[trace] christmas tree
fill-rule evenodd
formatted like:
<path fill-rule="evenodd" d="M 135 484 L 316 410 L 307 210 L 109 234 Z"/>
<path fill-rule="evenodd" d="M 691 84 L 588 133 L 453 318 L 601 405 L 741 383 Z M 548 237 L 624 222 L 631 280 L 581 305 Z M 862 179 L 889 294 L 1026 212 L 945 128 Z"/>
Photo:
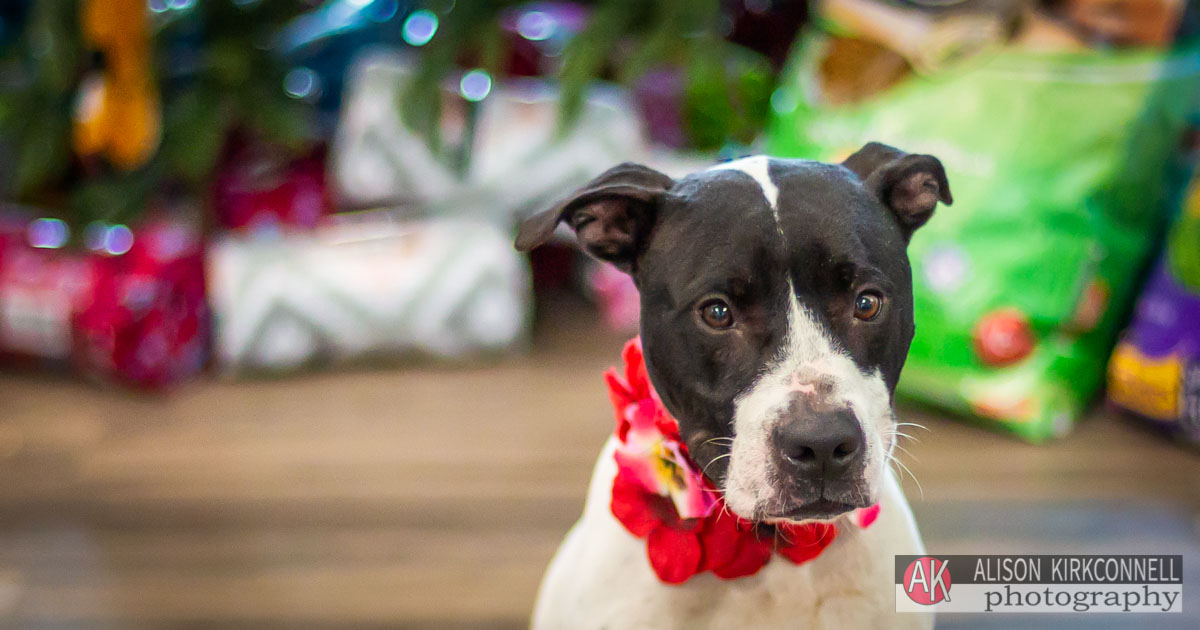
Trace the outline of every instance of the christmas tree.
<path fill-rule="evenodd" d="M 4 198 L 37 207 L 40 213 L 57 215 L 76 227 L 99 219 L 110 223 L 134 221 L 158 200 L 180 193 L 204 200 L 207 184 L 222 155 L 238 142 L 268 145 L 281 152 L 300 151 L 312 138 L 310 107 L 283 90 L 287 67 L 273 44 L 279 28 L 308 7 L 290 0 L 84 0 L 80 1 L 10 3 L 3 22 L 13 30 L 0 52 L 0 137 L 2 141 Z"/>

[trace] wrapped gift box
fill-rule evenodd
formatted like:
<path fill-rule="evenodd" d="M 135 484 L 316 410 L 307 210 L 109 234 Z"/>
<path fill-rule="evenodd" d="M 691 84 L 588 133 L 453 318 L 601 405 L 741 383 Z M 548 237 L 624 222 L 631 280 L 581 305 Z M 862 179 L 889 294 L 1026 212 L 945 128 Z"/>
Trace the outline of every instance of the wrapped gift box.
<path fill-rule="evenodd" d="M 86 376 L 145 388 L 162 388 L 179 383 L 200 371 L 207 357 L 209 318 L 204 296 L 202 244 L 197 232 L 189 225 L 167 220 L 150 220 L 132 230 L 125 225 L 91 224 L 85 234 L 86 248 L 68 248 L 68 228 L 64 222 L 8 210 L 0 223 L 0 355 L 9 363 L 67 366 Z"/>
<path fill-rule="evenodd" d="M 239 155 L 222 167 L 213 185 L 212 201 L 218 222 L 221 227 L 271 233 L 289 229 L 310 229 L 332 211 L 326 190 L 325 165 L 323 151 L 289 163 L 279 163 L 278 157 L 263 155 Z"/>
<path fill-rule="evenodd" d="M 445 91 L 441 135 L 449 149 L 467 157 L 461 169 L 450 163 L 401 121 L 399 106 L 411 73 L 404 55 L 387 50 L 366 55 L 355 65 L 334 144 L 332 172 L 336 197 L 345 205 L 357 207 L 404 204 L 420 207 L 435 215 L 481 216 L 498 225 L 512 225 L 514 218 L 545 206 L 614 164 L 643 156 L 645 152 L 640 125 L 625 94 L 615 89 L 595 89 L 589 94 L 577 121 L 564 134 L 558 134 L 558 93 L 551 83 L 533 79 L 517 79 L 493 86 L 474 114 L 467 113 L 468 103 L 456 93 Z"/>
<path fill-rule="evenodd" d="M 293 233 L 271 241 L 230 234 L 216 240 L 210 247 L 208 261 L 209 294 L 215 314 L 215 354 L 219 368 L 226 373 L 288 370 L 320 363 L 417 356 L 456 361 L 512 348 L 524 339 L 529 318 L 529 273 L 526 260 L 514 251 L 507 235 L 487 224 L 461 219 L 393 223 L 383 213 L 369 213 L 365 218 L 322 227 L 310 233 Z"/>

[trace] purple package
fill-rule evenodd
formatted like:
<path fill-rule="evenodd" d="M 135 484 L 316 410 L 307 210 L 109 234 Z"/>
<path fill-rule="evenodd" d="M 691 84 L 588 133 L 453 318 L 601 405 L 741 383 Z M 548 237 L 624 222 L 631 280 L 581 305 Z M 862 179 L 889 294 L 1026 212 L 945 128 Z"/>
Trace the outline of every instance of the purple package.
<path fill-rule="evenodd" d="M 1109 364 L 1108 379 L 1108 398 L 1118 406 L 1155 421 L 1190 442 L 1200 444 L 1200 292 L 1178 281 L 1165 260 L 1157 265 L 1148 280 L 1131 323 L 1116 346 Z"/>

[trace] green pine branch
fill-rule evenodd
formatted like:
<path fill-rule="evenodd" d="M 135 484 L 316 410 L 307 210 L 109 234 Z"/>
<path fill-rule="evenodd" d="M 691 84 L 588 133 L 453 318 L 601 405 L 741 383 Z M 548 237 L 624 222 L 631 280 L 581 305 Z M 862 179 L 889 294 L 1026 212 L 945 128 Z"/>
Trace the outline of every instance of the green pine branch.
<path fill-rule="evenodd" d="M 775 74 L 767 60 L 753 52 L 725 41 L 717 32 L 722 10 L 718 0 L 663 0 L 654 3 L 641 0 L 597 0 L 591 3 L 591 13 L 586 27 L 566 45 L 557 75 L 560 92 L 560 131 L 564 131 L 578 120 L 589 85 L 596 80 L 609 80 L 631 87 L 649 71 L 659 67 L 679 67 L 687 77 L 684 117 L 692 144 L 699 149 L 716 149 L 729 140 L 749 142 L 765 125 L 770 94 L 774 87 Z M 445 153 L 439 134 L 443 81 L 461 70 L 461 61 L 486 60 L 479 64 L 495 76 L 503 76 L 496 60 L 507 58 L 507 43 L 500 35 L 499 20 L 502 13 L 525 3 L 518 1 L 494 0 L 455 4 L 451 10 L 432 2 L 429 8 L 439 14 L 439 29 L 428 45 L 422 47 L 414 80 L 403 94 L 400 105 L 403 119 L 436 150 Z"/>

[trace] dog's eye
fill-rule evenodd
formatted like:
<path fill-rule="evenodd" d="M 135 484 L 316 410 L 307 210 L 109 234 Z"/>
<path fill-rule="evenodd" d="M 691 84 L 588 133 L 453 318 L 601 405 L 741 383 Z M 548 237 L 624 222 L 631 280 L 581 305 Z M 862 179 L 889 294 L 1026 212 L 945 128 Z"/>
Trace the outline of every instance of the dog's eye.
<path fill-rule="evenodd" d="M 703 321 L 712 328 L 717 329 L 722 329 L 730 327 L 733 323 L 733 319 L 732 312 L 728 304 L 720 300 L 711 300 L 704 303 L 700 308 L 700 314 Z"/>
<path fill-rule="evenodd" d="M 869 321 L 875 319 L 881 310 L 883 302 L 882 296 L 876 292 L 872 291 L 865 291 L 858 294 L 856 298 L 854 316 L 859 319 L 865 321 Z"/>

